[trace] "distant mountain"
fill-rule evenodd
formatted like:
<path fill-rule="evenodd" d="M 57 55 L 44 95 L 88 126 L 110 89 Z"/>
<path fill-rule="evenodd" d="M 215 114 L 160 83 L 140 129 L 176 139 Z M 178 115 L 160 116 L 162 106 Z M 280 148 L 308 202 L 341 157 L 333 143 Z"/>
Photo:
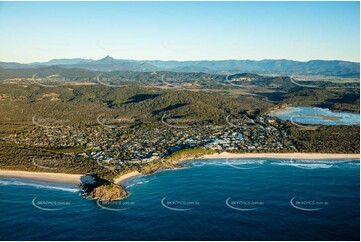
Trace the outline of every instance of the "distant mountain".
<path fill-rule="evenodd" d="M 215 72 L 213 70 L 206 67 L 198 66 L 179 66 L 174 68 L 168 69 L 169 71 L 178 72 L 198 72 L 211 73 Z M 161 68 L 161 69 L 163 68 L 159 67 L 157 68 Z"/>
<path fill-rule="evenodd" d="M 185 61 L 181 62 L 175 61 L 148 61 L 159 68 L 170 68 L 174 70 L 178 69 L 183 71 L 186 69 L 199 69 L 204 68 L 205 72 L 249 72 L 263 74 L 274 74 L 289 75 L 293 74 L 314 75 L 340 76 L 347 77 L 359 77 L 360 69 L 360 64 L 355 62 L 340 61 L 336 60 L 332 61 L 318 60 L 314 60 L 306 62 L 287 60 L 263 60 L 259 61 L 247 60 L 225 60 L 221 61 Z"/>
<path fill-rule="evenodd" d="M 96 63 L 101 64 L 112 64 L 118 61 L 112 57 L 110 57 L 109 55 L 99 60 L 95 61 Z"/>
<path fill-rule="evenodd" d="M 13 69 L 32 68 L 31 67 L 33 66 L 26 64 L 22 64 L 14 62 L 0 62 L 0 68 Z"/>
<path fill-rule="evenodd" d="M 8 68 L 0 68 L 0 81 L 5 79 L 12 78 L 30 78 L 34 75 L 41 77 L 57 74 L 72 81 L 80 81 L 84 82 L 93 80 L 95 75 L 92 71 L 76 68 L 64 68 L 57 66 L 41 66 L 43 67 L 28 68 L 30 67 L 24 68 L 16 68 L 12 69 Z"/>
<path fill-rule="evenodd" d="M 141 72 L 156 71 L 191 72 L 220 73 L 221 72 L 232 72 L 236 73 L 243 72 L 249 72 L 261 74 L 270 74 L 289 75 L 293 74 L 334 76 L 345 77 L 360 77 L 360 63 L 335 60 L 328 61 L 324 60 L 313 60 L 305 62 L 295 61 L 282 59 L 280 60 L 263 60 L 259 61 L 249 60 L 232 60 L 210 61 L 206 60 L 202 61 L 161 61 L 157 60 L 141 61 L 135 60 L 115 59 L 107 55 L 106 57 L 99 60 L 83 59 L 78 58 L 70 59 L 55 59 L 47 62 L 23 64 L 12 62 L 0 62 L 0 68 L 18 69 L 47 66 L 61 66 L 67 68 L 79 68 L 96 71 L 137 71 Z"/>
<path fill-rule="evenodd" d="M 93 60 L 89 59 L 74 58 L 72 59 L 66 59 L 62 58 L 64 59 L 54 59 L 47 62 L 43 62 L 33 63 L 30 65 L 40 65 L 44 66 L 55 65 L 68 65 L 83 64 L 93 62 Z"/>

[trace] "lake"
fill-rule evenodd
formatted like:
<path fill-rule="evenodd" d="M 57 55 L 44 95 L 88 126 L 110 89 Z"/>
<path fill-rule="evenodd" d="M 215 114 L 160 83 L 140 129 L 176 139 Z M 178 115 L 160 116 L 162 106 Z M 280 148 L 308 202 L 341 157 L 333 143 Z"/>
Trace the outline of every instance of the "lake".
<path fill-rule="evenodd" d="M 323 108 L 309 107 L 289 107 L 279 110 L 272 111 L 269 115 L 272 116 L 277 117 L 281 119 L 288 120 L 298 123 L 308 124 L 329 125 L 360 125 L 360 114 L 351 113 L 345 112 L 333 112 L 328 109 Z"/>

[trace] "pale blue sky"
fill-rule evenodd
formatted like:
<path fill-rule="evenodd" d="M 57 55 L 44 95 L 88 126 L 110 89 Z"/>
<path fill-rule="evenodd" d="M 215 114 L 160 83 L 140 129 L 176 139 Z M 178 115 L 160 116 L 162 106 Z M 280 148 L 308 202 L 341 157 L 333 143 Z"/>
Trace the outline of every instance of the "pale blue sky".
<path fill-rule="evenodd" d="M 36 61 L 45 61 L 55 58 L 86 58 L 99 59 L 107 55 L 122 59 L 196 60 L 205 59 L 213 60 L 232 59 L 289 59 L 306 61 L 312 59 L 335 59 L 355 61 L 359 62 L 360 48 L 360 22 L 359 2 L 154 2 L 4 2 L 0 6 L 0 61 L 12 61 L 25 63 Z"/>

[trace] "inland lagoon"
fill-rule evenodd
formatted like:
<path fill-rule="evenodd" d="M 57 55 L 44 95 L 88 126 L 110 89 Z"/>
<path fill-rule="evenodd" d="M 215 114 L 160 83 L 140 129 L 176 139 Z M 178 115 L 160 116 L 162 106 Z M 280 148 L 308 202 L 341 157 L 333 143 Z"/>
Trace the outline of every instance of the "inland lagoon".
<path fill-rule="evenodd" d="M 360 125 L 360 114 L 351 113 L 347 112 L 334 112 L 329 110 L 325 108 L 307 107 L 288 107 L 286 108 L 272 111 L 269 115 L 280 118 L 280 119 L 289 120 L 293 122 L 306 124 L 327 125 Z"/>

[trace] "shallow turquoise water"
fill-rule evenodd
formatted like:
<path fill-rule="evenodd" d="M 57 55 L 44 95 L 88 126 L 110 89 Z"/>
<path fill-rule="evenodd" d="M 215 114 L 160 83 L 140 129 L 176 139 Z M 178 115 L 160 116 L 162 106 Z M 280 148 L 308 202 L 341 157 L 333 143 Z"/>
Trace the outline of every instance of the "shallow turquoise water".
<path fill-rule="evenodd" d="M 268 115 L 277 117 L 285 120 L 289 120 L 298 123 L 310 124 L 331 125 L 360 125 L 360 114 L 357 114 L 345 112 L 333 112 L 328 109 L 319 108 L 311 107 L 289 107 L 283 110 L 275 112 L 272 112 Z"/>
<path fill-rule="evenodd" d="M 308 161 L 273 159 L 235 159 L 229 160 L 203 160 L 188 162 L 184 169 L 162 171 L 150 176 L 137 177 L 127 182 L 127 188 L 133 195 L 121 202 L 109 204 L 86 200 L 81 197 L 79 188 L 72 185 L 59 185 L 48 183 L 5 178 L 0 178 L 0 235 L 2 240 L 359 240 L 360 167 L 358 160 L 338 160 Z"/>

